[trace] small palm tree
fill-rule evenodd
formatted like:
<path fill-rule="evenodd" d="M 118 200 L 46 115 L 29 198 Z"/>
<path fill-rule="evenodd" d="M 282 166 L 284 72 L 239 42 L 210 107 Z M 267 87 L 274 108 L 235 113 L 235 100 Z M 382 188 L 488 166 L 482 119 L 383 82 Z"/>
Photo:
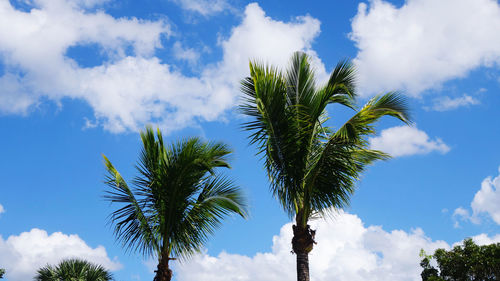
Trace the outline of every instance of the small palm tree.
<path fill-rule="evenodd" d="M 306 54 L 298 52 L 293 55 L 288 69 L 283 73 L 274 67 L 266 67 L 257 63 L 250 63 L 250 76 L 242 81 L 242 91 L 245 99 L 239 109 L 252 120 L 242 125 L 250 133 L 250 143 L 258 145 L 259 153 L 264 155 L 266 169 L 270 179 L 272 192 L 289 215 L 294 218 L 292 248 L 297 258 L 297 277 L 299 281 L 309 281 L 309 269 L 308 254 L 313 249 L 315 232 L 307 223 L 311 218 L 322 215 L 333 208 L 341 208 L 346 205 L 365 166 L 378 159 L 386 159 L 390 156 L 379 151 L 369 149 L 366 137 L 375 133 L 373 123 L 383 116 L 387 115 L 395 117 L 404 122 L 409 123 L 408 110 L 402 97 L 394 92 L 372 98 L 343 125 L 335 131 L 324 123 L 328 120 L 326 108 L 328 104 L 339 104 L 355 109 L 355 79 L 353 66 L 347 61 L 340 62 L 331 74 L 325 86 L 317 87 L 314 74 Z"/>
<path fill-rule="evenodd" d="M 168 262 L 178 257 L 186 258 L 199 251 L 209 237 L 220 224 L 224 217 L 231 214 L 246 216 L 246 203 L 241 191 L 232 181 L 217 172 L 217 168 L 229 168 L 227 157 L 231 152 L 225 144 L 204 142 L 197 138 L 191 138 L 175 143 L 168 147 L 164 145 L 162 134 L 158 129 L 156 136 L 151 128 L 147 128 L 141 135 L 143 146 L 137 166 L 139 175 L 132 181 L 134 185 L 131 189 L 108 159 L 104 156 L 105 163 L 108 173 L 106 183 L 112 188 L 105 197 L 109 202 L 122 204 L 122 206 L 111 214 L 110 219 L 115 225 L 115 235 L 127 249 L 139 252 L 148 257 L 158 257 L 158 264 L 154 281 L 172 280 L 172 273 Z"/>
<path fill-rule="evenodd" d="M 106 281 L 113 280 L 112 274 L 101 265 L 97 265 L 81 259 L 69 259 L 61 261 L 56 267 L 48 265 L 39 269 L 35 278 L 36 281 Z"/>

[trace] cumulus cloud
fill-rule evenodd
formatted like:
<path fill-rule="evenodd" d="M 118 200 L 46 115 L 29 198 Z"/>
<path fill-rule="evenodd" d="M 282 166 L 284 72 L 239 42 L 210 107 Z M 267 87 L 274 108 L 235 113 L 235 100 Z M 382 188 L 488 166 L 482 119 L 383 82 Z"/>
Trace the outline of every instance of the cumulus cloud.
<path fill-rule="evenodd" d="M 208 16 L 216 14 L 226 10 L 231 9 L 231 5 L 225 0 L 170 0 L 177 4 L 182 8 L 189 11 L 198 13 L 204 16 Z"/>
<path fill-rule="evenodd" d="M 38 0 L 33 2 L 33 7 L 28 13 L 15 9 L 8 0 L 0 0 L 0 54 L 5 67 L 5 73 L 0 79 L 0 84 L 6 87 L 7 91 L 1 91 L 0 108 L 4 113 L 27 113 L 30 107 L 37 104 L 43 96 L 58 103 L 62 98 L 77 98 L 86 100 L 93 105 L 98 104 L 102 108 L 94 108 L 96 116 L 104 118 L 108 128 L 117 128 L 131 126 L 129 120 L 123 120 L 127 114 L 126 109 L 119 108 L 120 104 L 113 104 L 114 110 L 103 110 L 102 106 L 115 100 L 122 100 L 130 97 L 125 93 L 117 95 L 119 84 L 109 88 L 99 88 L 100 74 L 104 72 L 117 71 L 117 66 L 123 65 L 127 61 L 129 48 L 134 55 L 135 60 L 147 60 L 161 44 L 160 40 L 161 34 L 169 34 L 169 26 L 161 20 L 154 22 L 135 19 L 116 19 L 100 10 L 91 14 L 76 4 L 89 5 L 100 1 L 88 1 Z M 103 65 L 93 68 L 85 68 L 80 66 L 72 59 L 66 56 L 67 49 L 74 46 L 83 46 L 96 43 L 109 59 Z M 119 124 L 113 124 L 112 120 L 120 120 Z"/>
<path fill-rule="evenodd" d="M 435 151 L 442 153 L 447 153 L 450 149 L 440 138 L 432 139 L 423 131 L 420 130 L 415 127 L 403 126 L 397 126 L 383 130 L 379 136 L 370 138 L 369 140 L 371 149 L 379 150 L 387 153 L 394 157 L 407 156 L 418 154 L 426 154 Z"/>
<path fill-rule="evenodd" d="M 329 281 L 333 278 L 340 281 L 385 280 L 415 281 L 420 280 L 419 252 L 422 248 L 428 253 L 432 253 L 435 249 L 440 248 L 450 249 L 450 245 L 443 241 L 434 241 L 425 235 L 423 231 L 418 228 L 408 232 L 400 230 L 386 231 L 380 226 L 365 226 L 358 216 L 351 214 L 339 212 L 332 221 L 317 220 L 312 223 L 317 232 L 317 244 L 310 254 L 310 266 L 311 280 L 324 281 Z M 295 280 L 295 256 L 291 254 L 292 223 L 288 223 L 282 227 L 279 235 L 273 237 L 272 251 L 257 254 L 253 256 L 247 256 L 222 252 L 216 256 L 202 254 L 187 262 L 179 265 L 175 268 L 176 278 L 180 281 L 202 280 L 209 281 L 231 281 L 235 280 L 276 281 Z M 475 242 L 482 243 L 500 241 L 500 235 L 491 238 L 484 234 L 474 237 Z"/>
<path fill-rule="evenodd" d="M 102 265 L 110 270 L 117 270 L 123 266 L 115 260 L 111 260 L 108 256 L 104 247 L 100 246 L 93 248 L 89 246 L 77 235 L 67 235 L 60 232 L 56 232 L 49 235 L 46 231 L 34 228 L 30 231 L 15 235 L 9 236 L 5 241 L 0 235 L 0 263 L 6 270 L 6 277 L 12 281 L 20 281 L 31 280 L 34 276 L 37 269 L 48 264 L 56 264 L 66 258 L 70 258 L 75 257 L 88 260 L 98 264 Z"/>
<path fill-rule="evenodd" d="M 4 207 L 2 207 L 4 206 L 0 204 L 0 214 L 4 213 L 5 211 Z"/>
<path fill-rule="evenodd" d="M 456 109 L 460 107 L 465 107 L 473 105 L 476 105 L 480 103 L 479 100 L 471 96 L 464 94 L 463 96 L 454 98 L 451 98 L 447 96 L 434 99 L 434 103 L 431 108 L 426 108 L 428 109 L 436 111 L 447 111 Z"/>
<path fill-rule="evenodd" d="M 364 94 L 397 89 L 402 89 L 415 96 L 419 95 L 424 90 L 437 87 L 447 80 L 464 76 L 470 71 L 481 66 L 489 66 L 500 63 L 500 38 L 497 33 L 500 28 L 500 6 L 497 0 L 407 0 L 400 8 L 384 0 L 370 0 L 368 4 L 364 3 L 359 4 L 357 13 L 352 22 L 352 31 L 350 36 L 359 50 L 354 62 L 359 69 L 360 86 Z"/>
<path fill-rule="evenodd" d="M 455 215 L 463 220 L 469 220 L 472 222 L 477 224 L 481 222 L 480 218 L 482 214 L 483 215 L 488 215 L 496 223 L 500 225 L 500 167 L 499 170 L 499 174 L 496 178 L 488 177 L 482 181 L 480 190 L 476 193 L 471 204 L 472 214 L 467 210 L 462 207 L 457 208 L 454 213 L 454 217 Z"/>
<path fill-rule="evenodd" d="M 288 22 L 276 21 L 266 16 L 264 11 L 256 4 L 251 4 L 246 7 L 241 24 L 233 28 L 228 38 L 220 38 L 219 43 L 223 51 L 222 61 L 204 67 L 199 76 L 186 76 L 154 55 L 155 50 L 161 47 L 161 37 L 170 35 L 170 27 L 163 20 L 151 21 L 124 18 L 116 19 L 102 11 L 90 12 L 70 1 L 60 0 L 38 0 L 36 6 L 28 13 L 15 9 L 8 0 L 0 0 L 0 58 L 5 65 L 5 73 L 0 79 L 0 85 L 4 90 L 0 95 L 0 111 L 9 114 L 26 114 L 42 100 L 51 100 L 59 103 L 63 98 L 82 99 L 94 109 L 94 120 L 85 119 L 87 124 L 104 126 L 107 130 L 115 132 L 140 129 L 145 123 L 154 123 L 168 131 L 184 128 L 200 121 L 212 121 L 222 117 L 226 110 L 233 107 L 239 95 L 239 82 L 248 72 L 248 60 L 257 58 L 270 63 L 285 65 L 293 51 L 302 50 L 311 55 L 320 77 L 326 77 L 325 67 L 311 48 L 311 44 L 320 31 L 320 22 L 309 16 L 298 17 Z M 75 46 L 84 46 L 96 44 L 105 55 L 103 63 L 92 67 L 81 66 L 67 55 L 68 48 Z M 177 53 L 180 58 L 195 60 L 196 54 L 177 44 Z"/>
<path fill-rule="evenodd" d="M 313 40 L 319 35 L 320 29 L 320 21 L 309 16 L 300 16 L 289 22 L 276 21 L 265 15 L 265 12 L 260 8 L 258 4 L 254 3 L 247 6 L 245 12 L 243 22 L 232 29 L 230 38 L 221 41 L 221 45 L 223 49 L 223 62 L 218 65 L 222 69 L 221 72 L 226 75 L 231 75 L 238 84 L 241 77 L 236 78 L 235 74 L 230 73 L 244 74 L 248 73 L 248 59 L 254 59 L 280 66 L 286 66 L 292 53 L 298 50 L 303 50 L 312 56 L 316 68 L 321 76 L 325 71 L 324 66 L 319 60 L 316 54 L 312 49 Z"/>
<path fill-rule="evenodd" d="M 476 193 L 472 202 L 471 205 L 473 211 L 473 215 L 477 215 L 481 213 L 486 213 L 498 224 L 500 224 L 500 175 L 494 178 L 488 177 L 484 179 L 481 185 L 481 189 Z M 500 168 L 499 171 L 500 174 Z"/>

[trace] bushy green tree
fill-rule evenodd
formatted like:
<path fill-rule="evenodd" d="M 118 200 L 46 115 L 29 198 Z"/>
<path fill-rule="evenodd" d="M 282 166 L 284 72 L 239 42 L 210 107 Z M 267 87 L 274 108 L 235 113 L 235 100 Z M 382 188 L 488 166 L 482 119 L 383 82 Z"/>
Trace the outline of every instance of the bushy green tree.
<path fill-rule="evenodd" d="M 4 274 L 5 274 L 5 269 L 0 268 L 0 279 L 2 279 Z"/>
<path fill-rule="evenodd" d="M 421 276 L 423 281 L 493 281 L 500 280 L 500 243 L 480 246 L 476 244 L 470 238 L 464 240 L 462 245 L 455 246 L 452 250 L 438 249 L 430 256 L 420 254 L 423 258 L 420 264 L 423 269 Z M 430 265 L 432 259 L 436 260 L 439 270 Z"/>
<path fill-rule="evenodd" d="M 297 280 L 302 281 L 309 281 L 309 267 L 308 254 L 313 249 L 315 232 L 308 224 L 311 218 L 320 216 L 332 208 L 341 208 L 346 205 L 354 191 L 356 182 L 366 166 L 376 160 L 389 158 L 386 153 L 369 149 L 368 136 L 375 134 L 374 123 L 384 116 L 393 116 L 404 122 L 409 123 L 408 109 L 402 97 L 394 92 L 374 97 L 358 110 L 356 106 L 355 73 L 352 64 L 346 61 L 340 62 L 331 74 L 326 85 L 318 87 L 313 70 L 305 53 L 297 52 L 292 56 L 290 66 L 283 72 L 272 66 L 266 66 L 256 63 L 250 63 L 250 76 L 242 81 L 243 103 L 240 108 L 251 120 L 244 124 L 244 128 L 251 132 L 250 143 L 258 145 L 259 153 L 263 156 L 271 184 L 271 191 L 288 214 L 294 219 L 292 247 L 297 259 Z M 355 109 L 354 114 L 346 123 L 336 130 L 327 126 L 328 114 L 325 108 L 331 104 L 339 104 Z"/>
<path fill-rule="evenodd" d="M 101 265 L 97 265 L 87 261 L 79 259 L 68 259 L 62 261 L 56 266 L 48 265 L 39 269 L 34 279 L 37 281 L 108 281 L 113 280 L 112 274 Z"/>
<path fill-rule="evenodd" d="M 221 223 L 223 218 L 231 214 L 246 215 L 246 201 L 240 189 L 230 180 L 217 171 L 221 168 L 229 168 L 228 155 L 232 152 L 225 144 L 205 142 L 197 138 L 191 138 L 166 146 L 160 131 L 155 135 L 151 127 L 141 134 L 143 146 L 137 166 L 138 176 L 132 181 L 133 186 L 129 187 L 120 174 L 105 156 L 104 159 L 108 174 L 106 181 L 111 188 L 106 195 L 107 200 L 122 205 L 111 216 L 111 220 L 115 225 L 115 235 L 127 249 L 139 252 L 149 257 L 154 257 L 159 260 L 154 281 L 167 281 L 172 279 L 172 273 L 168 262 L 179 257 L 185 258 L 200 250 L 208 238 Z"/>

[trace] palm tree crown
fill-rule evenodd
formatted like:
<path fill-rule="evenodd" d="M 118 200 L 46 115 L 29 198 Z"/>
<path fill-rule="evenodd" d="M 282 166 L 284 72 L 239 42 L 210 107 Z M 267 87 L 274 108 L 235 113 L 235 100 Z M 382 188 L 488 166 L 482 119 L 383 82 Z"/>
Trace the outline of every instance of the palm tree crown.
<path fill-rule="evenodd" d="M 218 172 L 217 168 L 229 168 L 227 158 L 231 151 L 223 143 L 206 143 L 195 137 L 175 143 L 168 147 L 164 145 L 162 134 L 158 129 L 156 137 L 152 129 L 148 128 L 141 136 L 143 146 L 137 166 L 138 175 L 133 181 L 133 188 L 130 188 L 108 159 L 104 156 L 105 163 L 108 173 L 106 183 L 112 188 L 105 197 L 108 201 L 124 204 L 110 215 L 111 221 L 115 223 L 115 235 L 128 250 L 138 251 L 146 256 L 157 257 L 159 262 L 155 280 L 170 280 L 172 274 L 167 262 L 178 257 L 185 258 L 200 250 L 210 234 L 218 227 L 225 216 L 234 213 L 246 217 L 246 204 L 240 189 L 230 180 Z"/>
<path fill-rule="evenodd" d="M 56 267 L 48 265 L 39 269 L 35 278 L 36 281 L 106 281 L 113 280 L 112 274 L 103 267 L 104 266 L 94 264 L 84 260 L 78 259 L 69 259 L 61 261 Z"/>
<path fill-rule="evenodd" d="M 288 214 L 295 219 L 293 249 L 295 253 L 309 253 L 314 243 L 314 233 L 307 224 L 308 220 L 332 208 L 341 208 L 348 204 L 350 196 L 354 191 L 355 183 L 366 166 L 376 160 L 387 159 L 390 155 L 368 148 L 367 136 L 376 133 L 372 124 L 384 115 L 393 116 L 406 123 L 410 123 L 407 107 L 402 97 L 396 93 L 390 93 L 372 98 L 349 119 L 346 123 L 336 130 L 324 124 L 328 119 L 326 109 L 327 105 L 336 103 L 355 109 L 355 72 L 351 63 L 347 61 L 340 62 L 331 74 L 326 85 L 318 87 L 306 54 L 298 52 L 292 56 L 289 68 L 283 73 L 273 66 L 265 66 L 254 62 L 250 62 L 250 77 L 243 79 L 241 89 L 245 97 L 240 108 L 244 115 L 251 117 L 251 121 L 243 124 L 244 129 L 250 131 L 250 143 L 257 145 L 265 160 L 265 166 L 271 182 L 271 191 Z"/>

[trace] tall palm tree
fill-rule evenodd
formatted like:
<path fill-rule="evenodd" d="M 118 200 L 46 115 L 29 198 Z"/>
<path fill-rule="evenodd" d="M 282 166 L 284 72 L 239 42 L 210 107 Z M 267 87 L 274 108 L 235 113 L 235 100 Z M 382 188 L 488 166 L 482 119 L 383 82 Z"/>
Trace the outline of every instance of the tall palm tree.
<path fill-rule="evenodd" d="M 246 217 L 246 203 L 241 191 L 233 182 L 218 172 L 218 168 L 230 168 L 227 157 L 231 152 L 225 144 L 204 142 L 197 138 L 191 138 L 175 143 L 168 147 L 164 145 L 162 133 L 158 130 L 156 136 L 151 128 L 147 128 L 141 135 L 143 146 L 137 166 L 138 176 L 132 181 L 133 188 L 129 187 L 120 174 L 107 158 L 103 155 L 108 174 L 105 182 L 112 188 L 104 198 L 113 203 L 122 203 L 121 207 L 111 214 L 110 219 L 115 225 L 114 231 L 116 236 L 128 250 L 139 252 L 148 257 L 158 257 L 158 264 L 154 281 L 172 280 L 172 272 L 169 266 L 169 261 L 179 258 L 187 258 L 201 249 L 208 237 L 218 227 L 225 216 L 235 214 Z"/>
<path fill-rule="evenodd" d="M 410 123 L 407 107 L 402 97 L 394 92 L 372 98 L 336 131 L 325 124 L 328 119 L 326 108 L 328 104 L 339 104 L 355 109 L 355 73 L 352 64 L 347 61 L 340 62 L 331 74 L 326 85 L 318 87 L 306 54 L 298 52 L 292 56 L 290 65 L 284 73 L 271 66 L 265 66 L 254 62 L 250 62 L 250 77 L 243 79 L 241 89 L 244 95 L 240 110 L 252 119 L 242 125 L 244 129 L 250 131 L 250 143 L 258 146 L 259 153 L 265 156 L 265 167 L 270 179 L 270 189 L 290 217 L 294 218 L 292 247 L 297 259 L 297 280 L 302 281 L 309 281 L 309 269 L 308 254 L 313 249 L 315 232 L 307 223 L 310 219 L 336 208 L 342 208 L 347 204 L 355 188 L 355 184 L 366 165 L 380 159 L 386 159 L 390 156 L 379 151 L 369 149 L 366 137 L 375 133 L 373 123 L 383 116 L 387 115 L 395 117 L 406 123 Z"/>
<path fill-rule="evenodd" d="M 113 280 L 112 274 L 102 266 L 91 263 L 85 260 L 77 259 L 68 259 L 62 261 L 55 267 L 48 265 L 39 269 L 34 279 L 37 281 L 106 281 Z"/>

